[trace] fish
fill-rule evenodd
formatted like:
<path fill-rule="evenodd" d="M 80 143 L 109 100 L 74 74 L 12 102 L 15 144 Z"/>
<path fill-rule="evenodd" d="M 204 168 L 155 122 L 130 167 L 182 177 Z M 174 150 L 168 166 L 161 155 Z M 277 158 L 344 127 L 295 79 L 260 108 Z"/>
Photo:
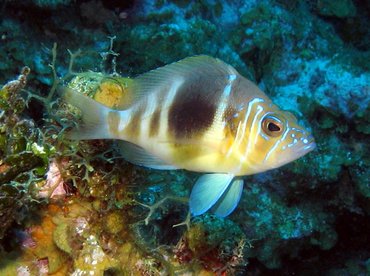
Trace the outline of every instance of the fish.
<path fill-rule="evenodd" d="M 189 208 L 192 216 L 198 216 L 210 211 L 220 217 L 226 217 L 234 211 L 240 201 L 244 183 L 243 176 L 255 174 L 280 167 L 301 157 L 316 148 L 315 141 L 310 131 L 298 122 L 297 118 L 292 113 L 280 109 L 255 84 L 238 73 L 236 69 L 219 59 L 203 55 L 186 58 L 177 62 L 152 70 L 133 79 L 131 88 L 132 98 L 131 104 L 120 110 L 112 109 L 72 89 L 65 89 L 64 98 L 68 103 L 80 109 L 82 114 L 81 123 L 68 133 L 68 138 L 77 140 L 108 139 L 122 140 L 122 157 L 134 164 L 160 170 L 169 170 L 182 169 L 202 173 L 195 183 L 189 198 Z"/>

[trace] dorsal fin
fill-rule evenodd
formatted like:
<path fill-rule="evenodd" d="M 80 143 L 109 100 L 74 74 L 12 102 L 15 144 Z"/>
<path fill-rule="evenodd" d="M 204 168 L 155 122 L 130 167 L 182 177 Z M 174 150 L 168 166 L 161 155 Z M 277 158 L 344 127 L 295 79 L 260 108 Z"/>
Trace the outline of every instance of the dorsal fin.
<path fill-rule="evenodd" d="M 170 88 L 173 81 L 184 79 L 187 80 L 193 76 L 205 75 L 211 77 L 217 78 L 217 76 L 222 77 L 226 77 L 230 74 L 238 74 L 236 70 L 231 66 L 220 60 L 219 59 L 204 55 L 189 57 L 153 70 L 143 74 L 134 79 L 133 87 L 134 101 L 138 100 L 149 93 L 163 89 Z"/>

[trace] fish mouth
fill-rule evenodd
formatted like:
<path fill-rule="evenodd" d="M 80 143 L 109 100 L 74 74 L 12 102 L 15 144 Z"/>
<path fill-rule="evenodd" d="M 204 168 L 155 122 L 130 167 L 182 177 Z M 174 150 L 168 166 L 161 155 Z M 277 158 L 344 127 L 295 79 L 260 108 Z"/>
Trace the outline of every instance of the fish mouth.
<path fill-rule="evenodd" d="M 303 151 L 309 152 L 315 149 L 317 145 L 316 144 L 315 142 L 311 142 L 310 144 L 306 145 L 302 148 L 302 152 Z"/>
<path fill-rule="evenodd" d="M 280 158 L 279 161 L 275 167 L 274 165 L 274 168 L 279 167 L 286 164 L 291 162 L 303 156 L 312 151 L 316 148 L 316 144 L 313 139 L 312 142 L 304 144 L 300 147 L 292 150 L 291 154 L 288 154 L 286 158 Z"/>
<path fill-rule="evenodd" d="M 314 150 L 317 146 L 313 138 L 312 138 L 310 142 L 301 146 L 301 147 L 297 149 L 297 153 L 304 155 L 305 154 L 310 152 Z"/>

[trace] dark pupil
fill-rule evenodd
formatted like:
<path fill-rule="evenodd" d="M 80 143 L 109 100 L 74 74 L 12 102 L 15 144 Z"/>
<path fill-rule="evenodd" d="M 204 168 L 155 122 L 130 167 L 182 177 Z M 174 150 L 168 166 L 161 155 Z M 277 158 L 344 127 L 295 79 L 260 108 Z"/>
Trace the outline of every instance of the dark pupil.
<path fill-rule="evenodd" d="M 272 132 L 276 131 L 280 131 L 280 127 L 279 126 L 275 124 L 270 122 L 268 125 L 268 130 Z"/>

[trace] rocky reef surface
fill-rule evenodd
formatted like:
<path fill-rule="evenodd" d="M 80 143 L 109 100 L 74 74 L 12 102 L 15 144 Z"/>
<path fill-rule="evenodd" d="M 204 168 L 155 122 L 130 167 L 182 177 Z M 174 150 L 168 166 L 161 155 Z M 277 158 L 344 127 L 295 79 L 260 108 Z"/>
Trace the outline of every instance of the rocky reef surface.
<path fill-rule="evenodd" d="M 9 0 L 0 2 L 0 275 L 147 275 L 267 275 L 370 275 L 370 106 L 370 4 L 366 0 L 312 1 L 297 0 L 223 1 L 144 0 L 140 1 L 73 1 Z M 78 117 L 78 113 L 61 101 L 57 88 L 64 86 L 80 91 L 113 108 L 118 108 L 129 100 L 130 77 L 198 53 L 220 58 L 235 67 L 243 75 L 253 80 L 282 108 L 293 112 L 311 129 L 316 140 L 317 150 L 302 158 L 279 169 L 245 178 L 245 187 L 240 205 L 232 215 L 223 219 L 207 214 L 192 219 L 188 213 L 187 201 L 192 185 L 199 174 L 183 171 L 159 171 L 146 169 L 129 164 L 120 157 L 119 144 L 114 141 L 68 141 L 62 134 Z"/>

